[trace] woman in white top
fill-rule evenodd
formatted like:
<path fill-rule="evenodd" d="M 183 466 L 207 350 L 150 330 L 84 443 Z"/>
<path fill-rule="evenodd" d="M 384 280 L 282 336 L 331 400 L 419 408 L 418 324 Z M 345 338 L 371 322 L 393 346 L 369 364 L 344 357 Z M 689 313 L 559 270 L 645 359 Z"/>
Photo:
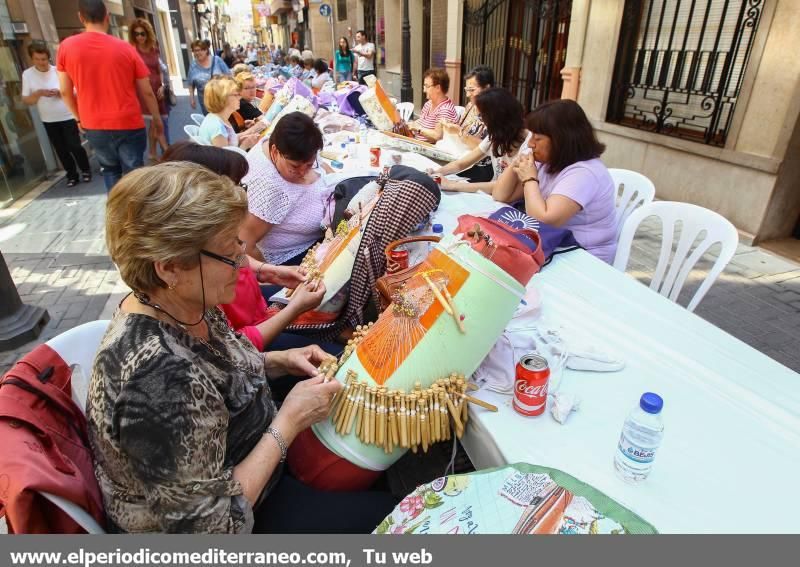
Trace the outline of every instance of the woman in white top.
<path fill-rule="evenodd" d="M 206 84 L 204 91 L 204 104 L 209 113 L 204 118 L 200 126 L 199 138 L 202 143 L 219 147 L 234 146 L 248 149 L 257 143 L 259 133 L 267 126 L 259 120 L 251 127 L 237 135 L 229 122 L 231 114 L 239 109 L 241 96 L 239 85 L 229 76 L 215 77 Z"/>
<path fill-rule="evenodd" d="M 311 118 L 300 112 L 294 112 L 286 115 L 277 123 L 268 141 L 248 153 L 249 173 L 241 180 L 248 188 L 248 213 L 239 236 L 246 244 L 253 257 L 277 265 L 299 265 L 307 250 L 323 236 L 323 227 L 331 202 L 332 188 L 327 188 L 318 169 L 317 154 L 323 147 L 323 136 Z"/>
<path fill-rule="evenodd" d="M 59 90 L 59 81 L 56 69 L 50 62 L 50 50 L 44 42 L 33 42 L 27 47 L 34 66 L 25 70 L 22 75 L 22 101 L 28 105 L 36 105 L 49 139 L 67 173 L 67 187 L 74 187 L 79 181 L 78 169 L 84 182 L 89 182 L 92 178 L 88 156 L 82 146 L 79 134 L 78 124 L 62 99 Z"/>
<path fill-rule="evenodd" d="M 314 61 L 313 68 L 317 75 L 311 80 L 311 87 L 315 89 L 321 89 L 327 82 L 332 80 L 329 71 L 327 63 L 322 59 L 318 59 Z"/>
<path fill-rule="evenodd" d="M 457 182 L 443 178 L 441 184 L 443 190 L 466 192 L 482 191 L 491 194 L 503 173 L 520 154 L 530 151 L 527 147 L 530 134 L 525 127 L 523 119 L 523 108 L 517 99 L 507 90 L 500 88 L 490 88 L 481 93 L 473 99 L 486 129 L 487 135 L 478 146 L 457 160 L 428 172 L 443 176 L 464 171 L 488 156 L 491 160 L 494 171 L 493 181 L 475 183 Z"/>

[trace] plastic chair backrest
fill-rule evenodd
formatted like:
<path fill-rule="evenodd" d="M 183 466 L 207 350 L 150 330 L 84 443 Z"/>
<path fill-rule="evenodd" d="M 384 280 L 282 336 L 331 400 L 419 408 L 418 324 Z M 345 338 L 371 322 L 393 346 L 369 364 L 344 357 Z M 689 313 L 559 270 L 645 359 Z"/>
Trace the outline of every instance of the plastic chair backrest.
<path fill-rule="evenodd" d="M 634 210 L 643 205 L 653 202 L 655 195 L 655 186 L 649 178 L 635 171 L 612 168 L 608 170 L 613 180 L 617 195 L 616 215 L 617 237 L 618 239 L 624 222 Z M 620 184 L 623 188 L 622 196 L 618 195 Z"/>
<path fill-rule="evenodd" d="M 690 272 L 712 245 L 722 243 L 719 255 L 687 306 L 688 311 L 693 311 L 733 256 L 738 244 L 738 232 L 732 223 L 714 211 L 688 203 L 658 201 L 644 205 L 631 213 L 625 222 L 619 238 L 617 251 L 613 266 L 620 271 L 626 271 L 634 235 L 642 221 L 652 216 L 658 217 L 662 225 L 662 240 L 659 258 L 649 287 L 675 303 Z M 672 254 L 676 222 L 681 222 L 680 236 L 674 255 Z M 706 233 L 694 249 L 690 249 L 701 233 Z"/>
<path fill-rule="evenodd" d="M 46 344 L 54 350 L 68 365 L 80 367 L 78 371 L 73 370 L 71 382 L 73 400 L 85 414 L 88 385 L 96 352 L 110 322 L 109 320 L 99 320 L 82 324 L 67 331 L 49 340 Z"/>
<path fill-rule="evenodd" d="M 201 114 L 197 113 L 191 113 L 190 117 L 198 127 L 200 126 L 204 118 L 205 117 Z"/>
<path fill-rule="evenodd" d="M 194 139 L 198 137 L 199 135 L 200 130 L 199 126 L 195 125 L 185 125 L 184 127 L 184 131 L 187 135 L 188 136 Z"/>
<path fill-rule="evenodd" d="M 466 110 L 464 106 L 455 106 L 455 110 L 457 115 L 458 121 L 459 122 L 461 121 L 463 117 Z"/>
<path fill-rule="evenodd" d="M 414 105 L 412 102 L 401 102 L 396 105 L 396 108 L 402 119 L 407 122 L 413 117 Z"/>
<path fill-rule="evenodd" d="M 85 413 L 89 381 L 95 355 L 110 322 L 109 320 L 99 320 L 86 323 L 69 330 L 49 340 L 46 344 L 51 348 L 69 365 L 73 367 L 73 371 L 71 379 L 72 399 L 81 410 Z M 40 490 L 41 495 L 57 506 L 89 534 L 101 534 L 106 533 L 90 514 L 74 503 L 57 495 L 46 492 Z"/>

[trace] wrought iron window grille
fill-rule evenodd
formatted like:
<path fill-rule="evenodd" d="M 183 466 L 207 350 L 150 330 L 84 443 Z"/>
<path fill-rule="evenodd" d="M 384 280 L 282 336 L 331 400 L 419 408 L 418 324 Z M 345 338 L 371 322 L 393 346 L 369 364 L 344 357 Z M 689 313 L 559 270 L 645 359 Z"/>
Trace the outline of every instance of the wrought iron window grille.
<path fill-rule="evenodd" d="M 763 8 L 763 0 L 626 0 L 623 16 L 607 114 L 608 122 L 721 147 L 725 145 Z"/>

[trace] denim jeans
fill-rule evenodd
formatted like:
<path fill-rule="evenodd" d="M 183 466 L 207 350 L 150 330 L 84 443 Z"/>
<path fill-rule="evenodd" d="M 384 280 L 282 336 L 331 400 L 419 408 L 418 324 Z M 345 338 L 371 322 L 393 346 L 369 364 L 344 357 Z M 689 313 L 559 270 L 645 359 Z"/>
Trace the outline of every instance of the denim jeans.
<path fill-rule="evenodd" d="M 111 189 L 122 176 L 132 170 L 144 165 L 143 157 L 147 146 L 146 128 L 131 130 L 85 130 L 87 139 L 92 146 L 99 162 L 107 191 Z"/>

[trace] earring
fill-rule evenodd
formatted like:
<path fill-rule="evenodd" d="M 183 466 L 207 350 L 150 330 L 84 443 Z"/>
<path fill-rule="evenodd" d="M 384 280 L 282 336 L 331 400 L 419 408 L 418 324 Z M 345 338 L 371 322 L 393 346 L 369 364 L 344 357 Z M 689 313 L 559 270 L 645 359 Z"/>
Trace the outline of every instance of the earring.
<path fill-rule="evenodd" d="M 176 282 L 173 282 L 169 284 L 168 287 L 169 290 L 172 291 L 174 290 L 176 286 Z"/>

